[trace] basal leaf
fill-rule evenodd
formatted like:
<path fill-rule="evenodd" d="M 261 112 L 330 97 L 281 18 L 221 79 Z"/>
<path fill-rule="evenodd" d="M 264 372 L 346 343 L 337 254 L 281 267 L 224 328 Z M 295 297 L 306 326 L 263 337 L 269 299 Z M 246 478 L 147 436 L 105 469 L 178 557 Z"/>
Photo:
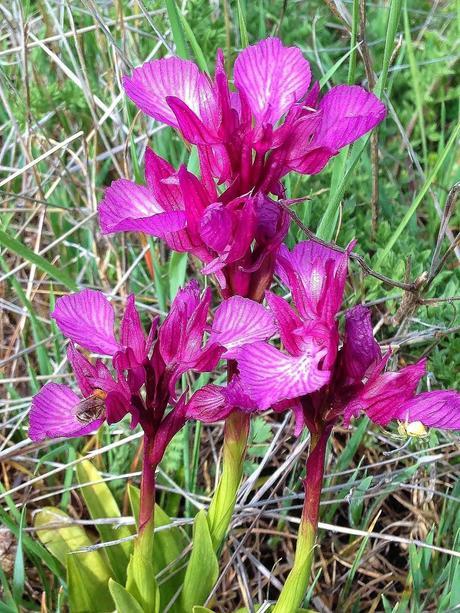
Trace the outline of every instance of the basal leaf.
<path fill-rule="evenodd" d="M 142 607 L 144 611 L 155 613 L 160 613 L 160 595 L 158 587 L 156 583 L 154 569 L 152 563 L 142 555 L 141 548 L 135 547 L 128 567 L 126 588 L 128 591 Z"/>
<path fill-rule="evenodd" d="M 70 613 L 87 613 L 95 610 L 95 603 L 97 603 L 97 611 L 101 613 L 109 612 L 113 611 L 113 602 L 109 590 L 108 583 L 110 579 L 108 575 L 103 578 L 97 574 L 97 570 L 90 562 L 95 558 L 89 557 L 98 552 L 91 552 L 84 554 L 68 554 L 67 559 L 67 573 L 69 596 L 69 605 Z"/>
<path fill-rule="evenodd" d="M 111 518 L 122 517 L 117 503 L 106 483 L 102 480 L 102 476 L 90 461 L 86 460 L 76 465 L 76 469 L 78 481 L 80 485 L 91 483 L 80 488 L 82 494 L 89 512 L 92 519 Z M 107 556 L 113 571 L 113 576 L 119 582 L 124 584 L 126 580 L 126 572 L 132 547 L 132 542 L 124 542 L 106 548 Z M 124 538 L 129 538 L 133 533 L 129 527 L 125 526 L 116 527 L 116 525 L 106 524 L 95 524 L 103 542 L 115 541 Z"/>
<path fill-rule="evenodd" d="M 218 563 L 214 550 L 205 511 L 202 510 L 196 515 L 193 532 L 193 546 L 184 581 L 181 599 L 182 611 L 188 611 L 193 610 L 193 605 L 203 605 L 217 580 L 219 570 Z"/>
<path fill-rule="evenodd" d="M 126 589 L 126 588 L 112 579 L 109 579 L 109 589 L 112 597 L 115 604 L 117 613 L 124 613 L 129 611 L 129 613 L 143 613 L 143 609 L 137 601 Z"/>
<path fill-rule="evenodd" d="M 38 537 L 43 544 L 63 565 L 67 566 L 71 611 L 80 612 L 91 610 L 84 608 L 86 602 L 98 602 L 100 611 L 111 611 L 113 607 L 108 589 L 108 583 L 111 573 L 107 559 L 104 553 L 98 550 L 82 553 L 73 553 L 82 548 L 91 546 L 93 543 L 89 536 L 81 526 L 73 524 L 71 518 L 61 510 L 55 507 L 46 507 L 35 515 L 34 522 Z"/>

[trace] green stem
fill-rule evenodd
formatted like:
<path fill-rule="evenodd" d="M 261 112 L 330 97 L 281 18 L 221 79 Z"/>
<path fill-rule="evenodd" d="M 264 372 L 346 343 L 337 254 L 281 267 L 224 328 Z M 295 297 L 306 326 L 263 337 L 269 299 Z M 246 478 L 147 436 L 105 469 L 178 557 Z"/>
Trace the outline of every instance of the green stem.
<path fill-rule="evenodd" d="M 330 428 L 325 428 L 311 435 L 311 445 L 306 467 L 307 471 L 304 483 L 305 495 L 303 511 L 299 528 L 294 564 L 285 583 L 272 613 L 296 613 L 302 602 L 306 593 L 313 561 L 319 514 L 319 507 L 324 474 L 325 453 L 330 432 Z"/>
<path fill-rule="evenodd" d="M 218 550 L 225 536 L 232 517 L 238 490 L 243 473 L 243 467 L 249 433 L 250 420 L 249 415 L 235 410 L 227 419 L 225 425 L 223 449 L 223 467 L 220 479 L 208 510 L 208 522 L 214 550 Z"/>

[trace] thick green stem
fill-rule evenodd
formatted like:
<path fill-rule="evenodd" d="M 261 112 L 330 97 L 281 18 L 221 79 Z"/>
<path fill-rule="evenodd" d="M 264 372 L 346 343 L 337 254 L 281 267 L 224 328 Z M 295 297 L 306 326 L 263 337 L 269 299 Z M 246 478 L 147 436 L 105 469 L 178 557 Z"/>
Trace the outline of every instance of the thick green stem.
<path fill-rule="evenodd" d="M 220 479 L 208 510 L 208 523 L 214 548 L 216 552 L 224 539 L 230 523 L 236 501 L 237 494 L 243 472 L 243 467 L 249 433 L 250 419 L 248 415 L 239 411 L 235 411 L 226 419 L 223 448 L 223 467 Z"/>
<path fill-rule="evenodd" d="M 304 483 L 305 493 L 304 506 L 299 529 L 294 563 L 272 613 L 296 613 L 304 598 L 307 590 L 313 560 L 319 513 L 319 508 L 324 472 L 325 455 L 330 429 L 326 428 L 320 432 L 312 434 L 310 450 L 306 465 L 307 471 Z"/>

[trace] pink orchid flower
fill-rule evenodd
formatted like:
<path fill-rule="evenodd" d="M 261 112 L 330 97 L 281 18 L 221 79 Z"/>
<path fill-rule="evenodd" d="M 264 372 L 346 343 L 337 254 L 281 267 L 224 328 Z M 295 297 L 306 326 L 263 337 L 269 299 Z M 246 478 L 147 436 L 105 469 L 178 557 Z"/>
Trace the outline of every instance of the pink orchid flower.
<path fill-rule="evenodd" d="M 193 62 L 174 57 L 151 61 L 135 69 L 131 77 L 125 77 L 123 81 L 126 93 L 144 113 L 179 130 L 184 138 L 198 147 L 202 176 L 207 183 L 211 176 L 231 186 L 234 194 L 243 194 L 263 185 L 263 192 L 278 192 L 277 184 L 280 178 L 292 170 L 305 174 L 316 174 L 343 147 L 359 138 L 382 121 L 386 113 L 384 105 L 372 94 L 357 86 L 339 86 L 333 88 L 318 102 L 319 87 L 316 83 L 309 92 L 311 73 L 310 65 L 297 47 L 285 47 L 278 38 L 268 38 L 240 52 L 234 66 L 234 90 L 230 90 L 222 51 L 218 51 L 214 79 L 201 72 Z"/>
<path fill-rule="evenodd" d="M 309 92 L 310 66 L 298 48 L 284 47 L 280 40 L 272 37 L 242 51 L 236 60 L 234 74 L 235 91 L 231 91 L 224 69 L 222 52 L 218 52 L 215 77 L 213 81 L 192 62 L 173 57 L 149 62 L 124 79 L 125 91 L 145 113 L 181 131 L 184 138 L 198 147 L 201 171 L 200 181 L 183 166 L 177 171 L 147 148 L 145 159 L 145 186 L 123 179 L 112 182 L 99 206 L 100 223 L 103 232 L 138 231 L 162 238 L 172 250 L 192 253 L 204 263 L 203 273 L 216 275 L 225 297 L 241 295 L 260 301 L 272 278 L 277 251 L 288 231 L 289 217 L 281 204 L 268 194 L 282 199 L 284 192 L 280 179 L 290 171 L 312 174 L 320 171 L 331 157 L 344 147 L 375 127 L 385 116 L 385 107 L 375 96 L 359 87 L 340 86 L 331 89 L 319 103 L 317 83 Z"/>
<path fill-rule="evenodd" d="M 190 370 L 198 372 L 212 371 L 225 351 L 248 342 L 269 338 L 275 331 L 274 319 L 262 306 L 244 298 L 233 298 L 241 320 L 238 328 L 230 318 L 217 317 L 212 327 L 207 322 L 211 296 L 209 288 L 201 296 L 198 282 L 192 281 L 178 293 L 166 318 L 160 326 L 154 321 L 146 338 L 132 294 L 128 299 L 117 337 L 114 332 L 115 314 L 112 306 L 101 292 L 90 290 L 59 298 L 52 316 L 65 336 L 71 340 L 67 353 L 80 389 L 81 397 L 65 385 L 49 383 L 34 397 L 31 410 L 29 435 L 34 440 L 42 440 L 47 437 L 77 437 L 94 432 L 103 422 L 114 423 L 131 413 L 131 427 L 140 424 L 146 434 L 166 444 L 188 418 L 197 418 L 196 401 L 187 403 L 185 393 L 177 400 L 176 385 L 181 375 Z M 99 357 L 94 364 L 75 348 L 75 344 L 88 351 L 109 356 L 115 376 Z M 217 406 L 212 416 L 208 410 L 203 416 L 204 421 L 214 421 L 225 417 L 231 409 Z M 247 327 L 257 318 L 257 325 L 251 327 L 251 335 L 247 335 Z M 161 455 L 166 447 L 157 444 L 156 453 Z M 175 407 L 165 418 L 168 403 Z"/>
<path fill-rule="evenodd" d="M 276 202 L 259 194 L 253 197 L 237 198 L 226 202 L 225 195 L 219 196 L 216 187 L 211 197 L 198 179 L 183 166 L 177 172 L 165 161 L 147 148 L 145 159 L 146 187 L 123 179 L 115 181 L 107 190 L 99 206 L 100 223 L 103 232 L 138 231 L 163 238 L 170 248 L 179 252 L 188 252 L 199 258 L 205 265 L 201 272 L 205 274 L 215 274 L 227 295 L 248 295 L 251 291 L 252 272 L 257 271 L 257 279 L 264 283 L 261 296 L 273 271 L 276 251 L 287 233 L 289 221 L 287 213 Z M 252 291 L 253 297 L 257 287 L 257 282 L 253 283 Z"/>
<path fill-rule="evenodd" d="M 313 433 L 331 429 L 341 416 L 347 425 L 351 418 L 363 412 L 377 424 L 385 426 L 395 419 L 408 425 L 413 424 L 446 429 L 460 429 L 460 394 L 452 390 L 439 390 L 416 395 L 417 388 L 426 370 L 426 359 L 395 372 L 383 372 L 390 355 L 382 356 L 379 346 L 373 336 L 370 311 L 361 305 L 347 311 L 342 347 L 340 343 L 337 315 L 342 302 L 347 272 L 349 250 L 340 252 L 310 241 L 298 244 L 291 253 L 285 248 L 281 250 L 278 260 L 278 273 L 291 292 L 295 309 L 284 299 L 270 292 L 266 293 L 268 305 L 276 321 L 283 350 L 265 341 L 258 341 L 238 347 L 231 353 L 237 359 L 239 374 L 227 387 L 215 391 L 216 401 L 233 404 L 249 412 L 271 408 L 277 411 L 293 409 L 296 419 L 296 434 L 300 433 L 305 425 Z"/>

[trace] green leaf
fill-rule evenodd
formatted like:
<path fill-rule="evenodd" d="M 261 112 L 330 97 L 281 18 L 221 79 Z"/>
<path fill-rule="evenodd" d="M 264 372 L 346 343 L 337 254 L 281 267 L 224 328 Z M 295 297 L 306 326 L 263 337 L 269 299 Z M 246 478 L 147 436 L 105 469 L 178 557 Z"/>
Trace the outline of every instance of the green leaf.
<path fill-rule="evenodd" d="M 170 601 L 180 586 L 182 585 L 185 569 L 179 571 L 174 567 L 173 562 L 180 557 L 188 543 L 180 527 L 174 526 L 169 529 L 156 532 L 154 536 L 153 558 L 152 562 L 155 576 L 165 568 L 170 566 L 171 570 L 171 577 L 162 578 L 161 584 L 159 585 L 161 600 L 162 604 Z M 139 511 L 140 497 L 140 492 L 137 487 L 130 485 L 128 491 L 131 509 L 137 523 Z M 159 505 L 155 505 L 154 522 L 155 528 L 170 525 L 172 521 Z"/>
<path fill-rule="evenodd" d="M 109 590 L 115 604 L 117 613 L 143 613 L 143 609 L 134 597 L 123 586 L 112 579 L 109 579 Z"/>
<path fill-rule="evenodd" d="M 84 611 L 83 602 L 86 598 L 93 602 L 101 603 L 101 611 L 110 611 L 111 601 L 107 585 L 110 575 L 110 568 L 104 554 L 99 550 L 82 553 L 71 553 L 83 548 L 94 545 L 89 536 L 81 526 L 73 524 L 71 518 L 61 510 L 55 507 L 45 507 L 34 516 L 34 526 L 37 530 L 37 536 L 54 557 L 67 567 L 69 583 L 69 595 L 72 591 L 75 608 L 71 611 Z M 70 525 L 65 525 L 66 521 Z"/>
<path fill-rule="evenodd" d="M 140 528 L 139 527 L 139 509 L 141 505 L 141 493 L 138 487 L 130 483 L 128 486 L 128 491 L 129 505 L 131 508 L 131 513 L 133 514 L 134 520 L 136 523 L 136 529 Z"/>
<path fill-rule="evenodd" d="M 184 581 L 181 599 L 181 606 L 184 611 L 188 611 L 193 610 L 193 605 L 201 605 L 205 602 L 217 579 L 219 571 L 218 562 L 214 551 L 205 511 L 201 509 L 195 517 L 193 533 L 193 546 Z"/>
<path fill-rule="evenodd" d="M 173 563 L 177 560 L 183 564 L 181 556 L 188 543 L 180 527 L 175 526 L 155 532 L 154 538 L 153 559 L 152 560 L 155 576 L 166 568 L 170 569 L 170 574 L 163 577 L 159 586 L 161 597 L 161 603 L 169 603 L 183 583 L 185 572 L 185 568 L 178 570 L 178 566 Z M 171 526 L 172 521 L 162 508 L 156 505 L 154 519 L 155 529 L 164 526 Z"/>
<path fill-rule="evenodd" d="M 95 603 L 97 603 L 97 611 L 103 613 L 109 612 L 113 611 L 113 602 L 108 587 L 110 576 L 102 577 L 97 574 L 97 569 L 90 563 L 88 563 L 89 556 L 96 552 L 92 552 L 89 554 L 68 554 L 67 559 L 67 573 L 70 609 L 70 613 L 87 613 L 94 610 Z M 86 556 L 85 560 L 81 559 Z"/>
<path fill-rule="evenodd" d="M 138 530 L 138 521 L 140 505 L 140 489 L 130 483 L 128 486 L 128 496 L 132 513 L 136 523 L 136 527 Z"/>
<path fill-rule="evenodd" d="M 22 597 L 24 589 L 25 579 L 24 561 L 23 542 L 24 519 L 25 517 L 26 506 L 24 505 L 22 509 L 19 530 L 19 536 L 17 542 L 17 548 L 14 565 L 13 578 L 13 596 L 15 601 L 18 602 Z"/>
<path fill-rule="evenodd" d="M 373 480 L 373 476 L 368 476 L 361 481 L 353 492 L 349 504 L 349 515 L 351 526 L 359 527 L 363 513 L 365 494 L 371 485 Z"/>
<path fill-rule="evenodd" d="M 136 600 L 142 606 L 143 610 L 154 613 L 159 613 L 160 609 L 160 593 L 155 578 L 155 574 L 152 562 L 142 555 L 142 548 L 135 546 L 128 568 L 126 588 L 128 591 Z"/>
<path fill-rule="evenodd" d="M 53 573 L 57 577 L 65 584 L 65 574 L 63 566 L 58 562 L 54 556 L 49 553 L 47 549 L 34 539 L 23 532 L 22 536 L 23 546 L 29 556 L 43 562 Z M 9 507 L 9 513 L 0 506 L 0 522 L 6 526 L 15 536 L 19 541 L 20 533 L 20 529 L 15 520 L 16 516 L 17 510 L 12 501 L 10 496 L 5 495 L 4 499 L 7 503 Z M 5 490 L 0 482 L 0 490 L 4 495 Z"/>
<path fill-rule="evenodd" d="M 202 606 L 194 606 L 192 610 L 192 613 L 214 613 L 212 610 L 206 607 Z"/>
<path fill-rule="evenodd" d="M 185 18 L 181 11 L 177 11 L 182 27 L 189 41 L 199 68 L 204 72 L 208 72 L 207 62 L 204 54 L 194 34 L 192 29 Z"/>
<path fill-rule="evenodd" d="M 49 262 L 43 257 L 33 251 L 18 240 L 13 237 L 8 235 L 5 231 L 0 229 L 0 245 L 2 245 L 17 255 L 31 263 L 36 265 L 39 269 L 46 273 L 51 277 L 61 283 L 71 291 L 77 291 L 78 287 L 74 280 L 60 269 Z"/>
<path fill-rule="evenodd" d="M 104 482 L 100 473 L 88 459 L 76 465 L 77 477 L 81 491 L 90 515 L 92 519 L 111 518 L 122 517 L 117 503 L 106 483 Z M 106 553 L 113 571 L 114 577 L 117 581 L 124 584 L 126 580 L 126 572 L 132 547 L 132 542 L 124 542 L 106 548 Z M 97 524 L 96 527 L 103 542 L 114 541 L 132 536 L 133 532 L 126 526 L 117 527 L 109 524 Z M 90 485 L 83 484 L 90 483 Z"/>

